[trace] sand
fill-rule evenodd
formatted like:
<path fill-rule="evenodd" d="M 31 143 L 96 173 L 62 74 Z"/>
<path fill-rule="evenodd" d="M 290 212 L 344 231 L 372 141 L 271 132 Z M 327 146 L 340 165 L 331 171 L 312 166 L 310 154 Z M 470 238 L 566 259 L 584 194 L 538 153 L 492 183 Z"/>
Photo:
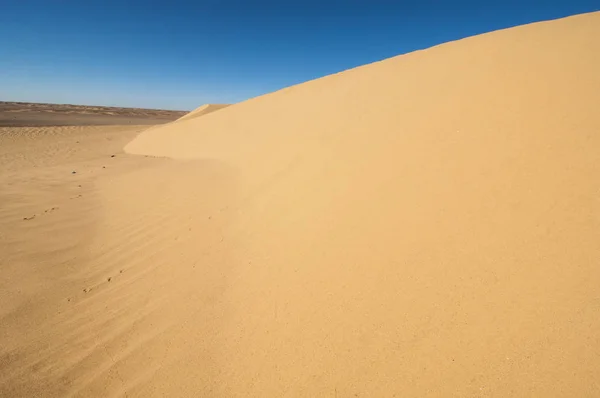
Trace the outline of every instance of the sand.
<path fill-rule="evenodd" d="M 227 107 L 232 104 L 205 104 L 201 106 L 183 116 L 175 121 L 181 121 L 190 119 L 205 115 Z"/>
<path fill-rule="evenodd" d="M 188 112 L 150 109 L 79 105 L 38 103 L 8 102 L 0 101 L 0 127 L 10 127 L 21 126 L 26 127 L 59 126 L 104 125 L 151 125 L 167 123 L 187 114 Z"/>
<path fill-rule="evenodd" d="M 154 397 L 589 397 L 600 396 L 600 112 L 600 12 L 486 34 L 394 58 L 295 86 L 197 117 L 147 129 L 128 127 L 6 129 L 0 130 L 0 396 L 13 397 Z"/>

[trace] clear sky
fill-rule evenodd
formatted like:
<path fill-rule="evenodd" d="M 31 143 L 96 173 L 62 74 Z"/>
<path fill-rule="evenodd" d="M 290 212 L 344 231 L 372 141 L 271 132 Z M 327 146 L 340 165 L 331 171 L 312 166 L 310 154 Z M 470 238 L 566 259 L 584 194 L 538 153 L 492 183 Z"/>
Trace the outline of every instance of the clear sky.
<path fill-rule="evenodd" d="M 200 0 L 196 1 L 106 0 L 0 0 L 0 100 L 144 107 L 189 110 L 204 103 L 237 102 L 294 84 L 357 66 L 448 41 L 502 28 L 580 13 L 600 10 L 600 0 L 507 0 L 451 1 L 413 0 L 409 1 L 347 0 L 269 0 Z"/>

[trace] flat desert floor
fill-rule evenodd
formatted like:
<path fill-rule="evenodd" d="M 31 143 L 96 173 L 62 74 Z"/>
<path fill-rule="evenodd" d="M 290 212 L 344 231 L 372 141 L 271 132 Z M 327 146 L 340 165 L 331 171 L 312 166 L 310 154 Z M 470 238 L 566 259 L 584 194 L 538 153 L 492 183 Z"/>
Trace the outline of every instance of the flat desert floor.
<path fill-rule="evenodd" d="M 73 125 L 77 126 L 84 125 L 152 125 L 170 122 L 185 115 L 187 112 L 149 109 L 94 106 L 11 102 L 0 102 L 0 126 L 56 126 Z"/>
<path fill-rule="evenodd" d="M 234 105 L 201 107 L 194 116 L 158 126 L 3 127 L 0 135 L 0 397 L 599 397 L 600 389 L 600 12 L 505 30 L 450 43 L 332 75 Z"/>

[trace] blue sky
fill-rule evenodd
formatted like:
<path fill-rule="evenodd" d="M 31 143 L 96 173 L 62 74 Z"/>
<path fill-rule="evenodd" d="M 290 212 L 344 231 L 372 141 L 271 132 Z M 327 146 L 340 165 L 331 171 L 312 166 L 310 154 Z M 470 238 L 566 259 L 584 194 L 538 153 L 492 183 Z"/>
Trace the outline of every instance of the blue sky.
<path fill-rule="evenodd" d="M 247 0 L 152 1 L 104 0 L 0 0 L 0 100 L 144 107 L 189 110 L 204 103 L 237 102 L 294 84 L 361 65 L 452 40 L 507 27 L 580 13 L 600 10 L 599 0 L 445 1 L 420 0 L 404 1 L 352 0 L 257 1 Z"/>

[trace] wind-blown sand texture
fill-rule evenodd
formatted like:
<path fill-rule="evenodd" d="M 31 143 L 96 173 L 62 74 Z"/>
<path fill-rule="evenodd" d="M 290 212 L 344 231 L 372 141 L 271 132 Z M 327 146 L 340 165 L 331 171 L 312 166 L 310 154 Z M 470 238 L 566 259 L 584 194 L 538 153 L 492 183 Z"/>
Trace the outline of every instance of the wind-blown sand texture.
<path fill-rule="evenodd" d="M 99 127 L 0 131 L 0 252 L 0 396 L 275 397 L 600 397 L 600 12 L 501 31 L 438 46 L 319 79 L 197 117 L 148 129 L 135 138 L 139 128 Z"/>

